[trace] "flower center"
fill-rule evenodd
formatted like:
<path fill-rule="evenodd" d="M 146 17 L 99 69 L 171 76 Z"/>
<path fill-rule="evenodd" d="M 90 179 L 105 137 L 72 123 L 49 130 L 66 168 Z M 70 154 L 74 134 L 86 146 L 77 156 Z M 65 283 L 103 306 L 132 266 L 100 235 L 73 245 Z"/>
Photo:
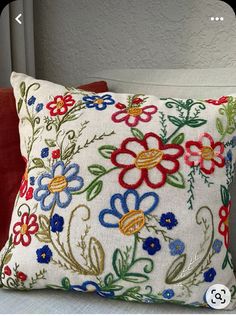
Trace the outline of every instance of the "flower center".
<path fill-rule="evenodd" d="M 224 222 L 225 226 L 227 226 L 228 228 L 229 224 L 229 217 L 227 217 L 227 218 Z"/>
<path fill-rule="evenodd" d="M 105 101 L 104 100 L 100 98 L 99 99 L 95 99 L 97 100 L 93 103 L 101 104 Z"/>
<path fill-rule="evenodd" d="M 46 256 L 46 255 L 44 252 L 41 256 L 44 260 Z"/>
<path fill-rule="evenodd" d="M 154 248 L 155 246 L 154 242 L 153 244 L 152 242 L 150 245 L 151 248 Z"/>
<path fill-rule="evenodd" d="M 65 176 L 57 176 L 55 177 L 51 180 L 51 181 L 48 186 L 48 190 L 52 193 L 61 192 L 66 188 L 68 184 L 66 180 Z"/>
<path fill-rule="evenodd" d="M 61 100 L 57 102 L 56 105 L 57 109 L 61 109 L 64 105 L 64 102 L 65 101 Z"/>
<path fill-rule="evenodd" d="M 144 151 L 140 152 L 134 162 L 135 166 L 139 169 L 151 169 L 153 168 L 161 162 L 164 154 L 161 150 L 155 149 L 151 149 Z"/>
<path fill-rule="evenodd" d="M 20 233 L 23 235 L 26 234 L 26 233 L 28 229 L 28 228 L 27 224 L 23 224 L 21 227 Z"/>
<path fill-rule="evenodd" d="M 132 107 L 134 108 L 129 108 L 127 111 L 127 112 L 130 116 L 134 116 L 135 117 L 141 115 L 143 111 L 141 107 Z"/>
<path fill-rule="evenodd" d="M 166 219 L 167 224 L 168 223 L 171 223 L 171 220 L 170 219 Z"/>
<path fill-rule="evenodd" d="M 201 150 L 201 157 L 205 160 L 211 160 L 213 159 L 215 155 L 214 151 L 211 147 L 207 146 L 204 146 Z"/>
<path fill-rule="evenodd" d="M 145 216 L 142 210 L 131 210 L 121 218 L 119 222 L 119 228 L 120 230 L 123 234 L 128 236 L 136 233 L 139 232 L 144 225 L 145 223 Z"/>

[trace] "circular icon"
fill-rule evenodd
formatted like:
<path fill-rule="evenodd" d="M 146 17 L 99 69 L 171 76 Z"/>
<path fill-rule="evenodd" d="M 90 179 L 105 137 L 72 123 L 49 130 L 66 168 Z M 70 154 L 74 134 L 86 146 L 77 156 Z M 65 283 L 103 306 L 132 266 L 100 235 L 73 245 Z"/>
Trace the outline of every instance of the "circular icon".
<path fill-rule="evenodd" d="M 222 309 L 226 308 L 229 304 L 231 300 L 231 295 L 230 291 L 225 285 L 221 284 L 215 284 L 208 288 L 208 289 L 206 293 L 206 301 L 209 306 L 214 309 Z"/>

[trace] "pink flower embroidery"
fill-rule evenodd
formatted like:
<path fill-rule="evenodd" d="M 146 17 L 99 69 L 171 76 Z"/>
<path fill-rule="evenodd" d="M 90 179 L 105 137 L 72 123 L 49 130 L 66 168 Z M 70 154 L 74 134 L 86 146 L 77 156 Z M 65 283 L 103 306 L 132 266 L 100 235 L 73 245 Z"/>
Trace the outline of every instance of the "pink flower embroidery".
<path fill-rule="evenodd" d="M 157 107 L 153 105 L 143 106 L 142 108 L 139 104 L 144 101 L 143 100 L 139 98 L 137 98 L 133 100 L 132 105 L 131 107 L 127 107 L 123 104 L 122 103 L 118 103 L 114 106 L 120 110 L 114 113 L 113 112 L 112 118 L 113 122 L 118 123 L 123 122 L 130 127 L 134 127 L 137 126 L 140 121 L 143 122 L 148 122 L 152 119 L 152 115 L 156 113 L 157 111 Z"/>
<path fill-rule="evenodd" d="M 214 141 L 211 135 L 207 133 L 204 133 L 200 136 L 198 141 L 186 141 L 186 147 L 185 162 L 190 166 L 196 166 L 200 165 L 200 168 L 204 173 L 209 174 L 213 173 L 215 169 L 215 166 L 222 168 L 225 164 L 225 160 L 223 155 L 224 151 L 224 144 L 220 142 L 214 142 Z"/>

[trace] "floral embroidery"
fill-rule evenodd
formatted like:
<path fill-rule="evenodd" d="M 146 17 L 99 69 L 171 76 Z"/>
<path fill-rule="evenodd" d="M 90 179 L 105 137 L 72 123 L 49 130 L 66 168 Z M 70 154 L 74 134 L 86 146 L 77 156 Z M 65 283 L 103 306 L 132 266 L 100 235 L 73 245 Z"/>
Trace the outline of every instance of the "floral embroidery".
<path fill-rule="evenodd" d="M 12 272 L 9 266 L 5 266 L 3 272 L 5 275 L 9 276 L 13 273 Z"/>
<path fill-rule="evenodd" d="M 60 158 L 61 152 L 60 154 L 60 149 L 58 149 L 53 151 L 52 152 L 52 157 L 53 159 L 57 159 Z"/>
<path fill-rule="evenodd" d="M 14 244 L 17 245 L 21 243 L 22 245 L 26 247 L 27 245 L 28 247 L 31 242 L 31 235 L 33 235 L 37 232 L 39 227 L 37 223 L 37 216 L 34 214 L 29 215 L 28 213 L 23 213 L 22 218 L 21 216 L 21 221 L 16 223 L 13 228 L 14 236 Z"/>
<path fill-rule="evenodd" d="M 61 232 L 63 231 L 64 219 L 63 217 L 58 215 L 59 214 L 54 214 L 52 218 L 50 220 L 51 231 L 55 233 L 57 232 Z"/>
<path fill-rule="evenodd" d="M 123 141 L 120 148 L 112 153 L 111 160 L 114 165 L 123 169 L 119 175 L 119 183 L 125 188 L 132 189 L 136 189 L 144 182 L 150 187 L 154 189 L 158 188 L 164 185 L 167 179 L 167 175 L 176 173 L 179 169 L 179 163 L 178 158 L 182 156 L 184 152 L 183 148 L 179 145 L 173 144 L 164 144 L 159 136 L 153 133 L 147 133 L 142 140 L 135 138 L 128 138 Z"/>
<path fill-rule="evenodd" d="M 175 240 L 170 242 L 169 245 L 170 252 L 172 256 L 180 255 L 184 252 L 185 248 L 185 246 L 183 242 L 181 240 L 177 239 Z"/>
<path fill-rule="evenodd" d="M 29 200 L 33 198 L 34 189 L 32 187 L 28 187 L 30 188 L 28 189 L 25 196 L 26 200 Z"/>
<path fill-rule="evenodd" d="M 67 166 L 66 167 L 62 161 L 58 161 L 52 168 L 51 173 L 43 173 L 38 179 L 38 187 L 35 191 L 34 196 L 35 199 L 40 202 L 40 206 L 42 210 L 47 211 L 51 209 L 55 202 L 60 208 L 64 208 L 68 206 L 72 199 L 72 192 L 80 190 L 83 186 L 83 179 L 78 175 L 79 171 L 79 166 L 76 164 L 72 164 Z"/>
<path fill-rule="evenodd" d="M 216 239 L 213 244 L 212 247 L 212 248 L 216 253 L 220 253 L 222 247 L 222 243 L 223 244 L 221 240 L 217 239 Z"/>
<path fill-rule="evenodd" d="M 49 148 L 45 147 L 47 148 L 43 148 L 41 151 L 41 157 L 44 158 L 48 157 L 49 153 Z"/>
<path fill-rule="evenodd" d="M 170 230 L 174 227 L 177 226 L 178 222 L 175 216 L 172 212 L 167 212 L 169 213 L 162 214 L 160 220 L 160 224 L 162 227 L 166 227 L 169 231 Z"/>
<path fill-rule="evenodd" d="M 47 102 L 46 108 L 50 111 L 50 115 L 53 116 L 59 115 L 63 115 L 68 111 L 68 107 L 71 107 L 75 104 L 75 100 L 71 97 L 73 96 L 68 94 L 65 96 L 59 95 L 54 97 L 54 100 L 48 103 Z"/>
<path fill-rule="evenodd" d="M 215 166 L 222 168 L 225 164 L 225 160 L 223 155 L 224 151 L 224 144 L 220 142 L 215 142 L 209 133 L 205 133 L 200 136 L 198 141 L 186 141 L 186 149 L 187 153 L 185 155 L 185 162 L 190 166 L 195 166 L 200 165 L 200 169 L 206 174 L 211 174 L 215 171 Z"/>
<path fill-rule="evenodd" d="M 25 282 L 27 279 L 27 275 L 20 271 L 20 272 L 17 273 L 16 277 L 23 282 Z"/>
<path fill-rule="evenodd" d="M 162 294 L 163 298 L 168 299 L 170 299 L 174 297 L 174 295 L 175 295 L 173 290 L 171 289 L 167 289 L 163 291 Z"/>
<path fill-rule="evenodd" d="M 153 255 L 161 249 L 160 240 L 157 238 L 148 237 L 147 240 L 146 238 L 143 244 L 143 249 L 147 251 L 149 255 Z"/>
<path fill-rule="evenodd" d="M 44 246 L 36 251 L 37 257 L 37 261 L 40 263 L 44 264 L 48 264 L 50 262 L 52 255 L 53 255 L 51 250 L 50 249 L 46 244 L 45 246 Z"/>
<path fill-rule="evenodd" d="M 226 248 L 228 249 L 229 245 L 229 218 L 231 206 L 231 202 L 230 200 L 227 206 L 224 205 L 220 207 L 219 214 L 220 220 L 218 228 L 219 233 L 224 237 L 224 243 Z"/>
<path fill-rule="evenodd" d="M 128 190 L 123 194 L 114 194 L 111 198 L 110 203 L 111 209 L 105 209 L 100 212 L 99 219 L 100 223 L 105 227 L 110 228 L 119 228 L 121 232 L 125 235 L 131 235 L 141 230 L 145 223 L 145 215 L 149 214 L 155 210 L 159 202 L 159 197 L 156 193 L 152 192 L 148 192 L 140 196 L 138 192 L 134 190 Z"/>
<path fill-rule="evenodd" d="M 111 95 L 107 94 L 106 94 L 102 96 L 97 95 L 89 96 L 87 96 L 83 97 L 83 101 L 84 101 L 87 108 L 94 108 L 97 110 L 101 111 L 106 109 L 108 105 L 113 105 L 115 102 Z"/>
<path fill-rule="evenodd" d="M 37 99 L 33 96 L 31 96 L 31 97 L 28 101 L 28 105 L 30 106 L 34 104 L 36 100 Z"/>
<path fill-rule="evenodd" d="M 217 100 L 211 99 L 205 100 L 205 102 L 210 103 L 214 105 L 221 105 L 228 102 L 228 98 L 227 96 L 223 96 L 221 97 Z"/>
<path fill-rule="evenodd" d="M 139 122 L 148 122 L 152 119 L 152 115 L 156 113 L 157 111 L 157 107 L 153 105 L 144 106 L 140 106 L 147 100 L 145 98 L 143 99 L 134 96 L 133 98 L 129 98 L 128 100 L 129 102 L 128 106 L 125 105 L 121 103 L 117 103 L 115 107 L 119 109 L 120 110 L 112 114 L 112 120 L 116 123 L 125 122 L 126 125 L 130 127 L 134 127 L 138 125 Z"/>
<path fill-rule="evenodd" d="M 214 268 L 210 268 L 210 269 L 203 273 L 205 274 L 203 274 L 205 282 L 209 282 L 209 283 L 213 281 L 216 275 L 216 272 Z"/>
<path fill-rule="evenodd" d="M 43 103 L 39 103 L 39 105 L 38 103 L 35 109 L 37 110 L 35 111 L 39 113 L 42 109 L 43 109 L 44 105 Z"/>

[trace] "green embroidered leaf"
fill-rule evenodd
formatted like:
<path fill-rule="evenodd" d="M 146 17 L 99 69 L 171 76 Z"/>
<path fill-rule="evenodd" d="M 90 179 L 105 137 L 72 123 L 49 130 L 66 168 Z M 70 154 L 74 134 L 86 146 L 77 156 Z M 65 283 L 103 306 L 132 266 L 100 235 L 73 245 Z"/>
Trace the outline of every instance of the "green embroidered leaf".
<path fill-rule="evenodd" d="M 17 109 L 18 115 L 22 107 L 23 103 L 23 99 L 21 98 L 20 98 L 17 104 Z"/>
<path fill-rule="evenodd" d="M 41 134 L 44 128 L 42 125 L 41 127 L 37 128 L 34 133 L 34 137 L 36 138 L 37 137 Z"/>
<path fill-rule="evenodd" d="M 124 287 L 120 285 L 118 285 L 114 284 L 110 286 L 110 290 L 115 291 L 119 291 L 123 289 Z"/>
<path fill-rule="evenodd" d="M 172 174 L 167 175 L 167 177 L 166 181 L 168 184 L 178 188 L 182 188 L 181 189 L 185 188 L 185 181 L 183 176 L 180 172 L 176 172 L 178 173 Z"/>
<path fill-rule="evenodd" d="M 102 156 L 103 157 L 106 159 L 110 159 L 112 154 L 115 150 L 116 150 L 118 149 L 114 146 L 110 145 L 103 145 L 105 146 L 101 146 L 98 150 L 99 152 Z"/>
<path fill-rule="evenodd" d="M 66 277 L 64 277 L 61 282 L 62 283 L 62 287 L 66 290 L 69 290 L 71 285 L 70 284 L 70 280 Z"/>
<path fill-rule="evenodd" d="M 142 283 L 148 280 L 149 278 L 149 277 L 143 274 L 139 273 L 126 273 L 123 279 L 124 280 L 128 282 L 137 283 Z"/>
<path fill-rule="evenodd" d="M 48 218 L 44 215 L 39 215 L 39 231 L 35 235 L 36 237 L 40 242 L 49 243 L 51 242 L 50 233 L 50 223 Z"/>
<path fill-rule="evenodd" d="M 3 261 L 3 265 L 5 265 L 9 263 L 12 257 L 12 253 L 8 253 L 5 257 Z"/>
<path fill-rule="evenodd" d="M 131 132 L 133 136 L 141 140 L 145 139 L 144 138 L 144 135 L 139 129 L 135 128 L 131 128 Z"/>
<path fill-rule="evenodd" d="M 183 142 L 185 137 L 184 133 L 181 133 L 175 137 L 171 142 L 173 144 L 182 144 Z"/>
<path fill-rule="evenodd" d="M 35 158 L 32 160 L 36 167 L 37 166 L 39 168 L 44 167 L 44 163 L 42 159 L 40 158 Z"/>
<path fill-rule="evenodd" d="M 55 147 L 56 145 L 56 141 L 52 139 L 45 139 L 45 143 L 50 147 Z"/>
<path fill-rule="evenodd" d="M 223 136 L 224 130 L 224 129 L 222 121 L 218 118 L 216 120 L 216 126 L 217 130 L 221 136 L 222 134 Z"/>
<path fill-rule="evenodd" d="M 126 293 L 139 293 L 141 289 L 141 287 L 139 286 L 134 286 L 136 287 L 132 287 L 127 290 Z"/>
<path fill-rule="evenodd" d="M 121 253 L 120 249 L 116 249 L 113 255 L 112 262 L 113 268 L 117 276 L 120 277 L 123 275 L 124 271 L 124 258 L 122 252 Z"/>
<path fill-rule="evenodd" d="M 98 176 L 98 175 L 102 175 L 106 173 L 106 169 L 103 166 L 96 164 L 89 166 L 88 169 L 91 174 Z"/>
<path fill-rule="evenodd" d="M 176 282 L 176 279 L 180 273 L 183 269 L 186 261 L 186 254 L 182 254 L 175 260 L 173 262 L 168 270 L 166 275 L 165 282 L 168 284 L 172 284 Z"/>
<path fill-rule="evenodd" d="M 87 200 L 89 201 L 93 200 L 102 190 L 103 184 L 104 183 L 100 180 L 94 183 L 90 186 L 89 187 L 87 191 Z"/>
<path fill-rule="evenodd" d="M 74 151 L 76 145 L 75 144 L 74 142 L 72 145 L 67 147 L 64 152 L 62 156 L 62 160 L 64 160 L 68 158 L 70 158 Z"/>
<path fill-rule="evenodd" d="M 99 275 L 103 272 L 104 268 L 104 262 L 105 254 L 103 248 L 101 244 L 96 238 L 92 237 L 91 236 L 89 243 L 88 258 L 89 256 L 90 265 L 95 275 Z"/>
<path fill-rule="evenodd" d="M 201 119 L 191 119 L 186 122 L 186 123 L 189 127 L 193 127 L 194 128 L 199 127 L 205 124 L 206 124 L 207 120 Z"/>
<path fill-rule="evenodd" d="M 111 286 L 111 284 L 112 284 L 114 279 L 114 275 L 112 273 L 108 273 L 110 274 L 107 274 L 104 280 L 105 285 L 107 286 Z"/>
<path fill-rule="evenodd" d="M 25 94 L 26 88 L 25 82 L 21 82 L 20 85 L 20 93 L 22 98 L 23 98 Z"/>
<path fill-rule="evenodd" d="M 222 185 L 221 186 L 221 196 L 222 202 L 224 206 L 228 206 L 230 200 L 230 196 L 228 191 L 226 187 Z"/>
<path fill-rule="evenodd" d="M 177 118 L 173 116 L 168 115 L 168 118 L 171 123 L 179 127 L 179 126 L 183 126 L 184 124 L 184 122 Z"/>

